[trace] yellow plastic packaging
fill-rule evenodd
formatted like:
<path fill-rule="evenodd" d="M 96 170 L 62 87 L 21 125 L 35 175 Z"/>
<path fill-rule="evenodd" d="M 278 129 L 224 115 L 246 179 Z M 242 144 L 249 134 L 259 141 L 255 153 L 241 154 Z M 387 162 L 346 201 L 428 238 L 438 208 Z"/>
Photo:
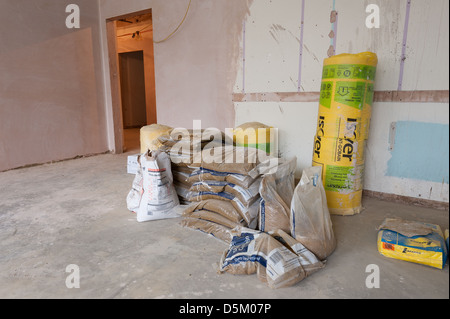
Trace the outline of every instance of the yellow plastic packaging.
<path fill-rule="evenodd" d="M 314 143 L 313 166 L 322 166 L 324 187 L 326 192 L 329 209 L 331 214 L 344 215 L 353 215 L 361 212 L 362 208 L 361 203 L 365 160 L 364 155 L 365 147 L 369 134 L 376 69 L 378 63 L 377 54 L 369 52 L 364 52 L 357 54 L 342 54 L 325 59 L 322 80 L 317 131 Z"/>
<path fill-rule="evenodd" d="M 437 225 L 432 224 L 406 221 L 395 219 L 386 219 L 379 228 L 377 244 L 378 250 L 383 256 L 425 265 L 440 269 L 444 268 L 447 258 L 448 251 L 441 228 Z"/>
<path fill-rule="evenodd" d="M 242 125 L 238 127 L 234 130 L 234 142 L 236 146 L 246 147 L 250 147 L 262 150 L 266 152 L 266 153 L 270 153 L 271 149 L 271 129 L 273 128 L 266 125 L 258 122 L 250 122 Z"/>

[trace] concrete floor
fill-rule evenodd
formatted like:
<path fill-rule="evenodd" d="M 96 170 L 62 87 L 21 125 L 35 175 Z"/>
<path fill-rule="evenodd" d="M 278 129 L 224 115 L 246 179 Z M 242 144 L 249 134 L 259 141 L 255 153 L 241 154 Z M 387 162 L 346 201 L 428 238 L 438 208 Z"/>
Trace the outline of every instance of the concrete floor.
<path fill-rule="evenodd" d="M 126 207 L 126 197 L 134 177 L 126 173 L 127 156 L 138 152 L 134 145 L 128 147 L 128 153 L 121 155 L 103 155 L 0 173 L 0 298 L 159 298 L 176 299 L 307 298 L 377 298 L 381 299 L 402 298 L 449 298 L 449 268 L 447 264 L 443 270 L 387 258 L 379 254 L 376 246 L 377 228 L 385 217 L 398 217 L 439 224 L 444 230 L 449 226 L 449 212 L 390 203 L 370 198 L 364 198 L 365 212 L 355 216 L 331 216 L 338 243 L 336 251 L 329 257 L 326 267 L 292 287 L 272 290 L 258 280 L 256 275 L 235 276 L 228 274 L 217 274 L 214 268 L 227 246 L 221 242 L 202 233 L 180 227 L 178 219 L 156 221 L 139 224 Z M 66 288 L 66 266 L 76 264 L 80 271 L 80 289 Z M 366 267 L 371 263 L 380 268 L 380 288 L 366 288 Z"/>

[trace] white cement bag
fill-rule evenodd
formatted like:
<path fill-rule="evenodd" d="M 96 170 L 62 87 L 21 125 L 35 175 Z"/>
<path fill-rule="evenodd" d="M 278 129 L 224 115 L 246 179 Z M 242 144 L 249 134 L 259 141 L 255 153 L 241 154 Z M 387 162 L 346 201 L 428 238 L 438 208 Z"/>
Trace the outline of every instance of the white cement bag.
<path fill-rule="evenodd" d="M 179 200 L 173 182 L 173 178 L 171 170 L 171 162 L 169 156 L 163 152 L 155 151 L 141 156 L 141 163 L 143 179 L 143 187 L 144 191 L 137 214 L 137 222 L 143 222 L 153 220 L 173 218 L 179 217 L 179 210 L 173 209 L 179 205 Z"/>
<path fill-rule="evenodd" d="M 132 188 L 127 196 L 127 208 L 131 211 L 136 213 L 139 208 L 143 193 L 143 181 L 142 168 L 140 164 L 140 160 L 138 157 L 138 161 L 139 167 L 135 175 L 135 177 L 132 184 Z"/>

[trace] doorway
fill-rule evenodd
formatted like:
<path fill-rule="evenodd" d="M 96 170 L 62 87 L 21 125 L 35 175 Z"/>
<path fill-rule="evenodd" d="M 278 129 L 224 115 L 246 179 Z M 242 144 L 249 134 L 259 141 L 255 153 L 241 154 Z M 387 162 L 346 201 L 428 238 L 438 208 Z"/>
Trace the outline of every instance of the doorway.
<path fill-rule="evenodd" d="M 143 51 L 135 51 L 131 52 L 119 53 L 119 70 L 122 111 L 123 124 L 124 146 L 124 151 L 140 149 L 140 129 L 147 124 L 145 85 L 145 81 L 144 62 Z"/>
<path fill-rule="evenodd" d="M 145 92 L 145 83 L 144 66 L 143 51 L 137 51 L 133 52 L 119 53 L 119 62 L 121 97 L 123 120 L 123 126 L 124 130 L 138 128 L 147 125 L 147 122 Z"/>
<path fill-rule="evenodd" d="M 113 18 L 107 20 L 108 49 L 110 62 L 111 88 L 111 93 L 114 125 L 115 149 L 116 154 L 140 149 L 140 128 L 147 125 L 156 124 L 157 119 L 154 62 L 153 29 L 152 13 L 150 9 Z"/>

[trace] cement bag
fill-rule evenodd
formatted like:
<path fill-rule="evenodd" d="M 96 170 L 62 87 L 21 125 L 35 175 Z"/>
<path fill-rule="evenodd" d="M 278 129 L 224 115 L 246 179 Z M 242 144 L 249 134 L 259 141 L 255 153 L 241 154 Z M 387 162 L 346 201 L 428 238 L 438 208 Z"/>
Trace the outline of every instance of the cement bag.
<path fill-rule="evenodd" d="M 195 202 L 190 205 L 184 210 L 183 215 L 187 216 L 191 213 L 196 211 L 203 210 L 207 211 L 214 212 L 221 215 L 231 221 L 238 224 L 246 224 L 245 220 L 237 210 L 233 206 L 230 201 L 226 201 L 214 199 L 209 199 L 199 202 Z"/>
<path fill-rule="evenodd" d="M 245 207 L 239 200 L 235 198 L 231 203 L 236 210 L 239 212 L 246 222 L 248 228 L 255 229 L 258 227 L 259 208 L 260 206 L 261 198 L 258 198 L 253 204 L 248 207 Z"/>
<path fill-rule="evenodd" d="M 136 174 L 132 184 L 132 188 L 128 194 L 127 197 L 127 209 L 135 213 L 138 211 L 144 190 L 143 192 L 143 178 L 142 169 L 140 165 L 140 160 L 138 157 L 139 168 Z"/>
<path fill-rule="evenodd" d="M 231 194 L 224 191 L 216 193 L 214 192 L 203 191 L 199 192 L 192 192 L 191 190 L 189 200 L 192 202 L 197 202 L 209 199 L 215 199 L 227 201 L 232 201 L 235 197 Z"/>
<path fill-rule="evenodd" d="M 188 182 L 189 174 L 179 171 L 175 170 L 174 171 L 172 167 L 173 180 L 179 183 L 184 185 L 189 188 L 193 185 L 192 184 Z"/>
<path fill-rule="evenodd" d="M 177 193 L 179 200 L 180 204 L 185 205 L 191 204 L 189 199 L 190 199 L 192 192 L 190 191 L 190 187 L 185 185 L 184 183 L 181 183 L 177 181 L 174 181 L 173 185 L 174 185 L 176 193 Z"/>
<path fill-rule="evenodd" d="M 201 161 L 196 161 L 190 165 L 193 167 L 197 167 L 230 174 L 232 173 L 244 175 L 250 175 L 249 173 L 253 170 L 258 167 L 258 165 L 265 162 L 271 158 L 266 152 L 257 149 L 242 147 L 223 146 L 221 147 L 215 147 L 202 150 L 201 155 Z"/>
<path fill-rule="evenodd" d="M 326 196 L 321 177 L 321 167 L 313 167 L 304 170 L 300 181 L 294 192 L 291 205 L 290 226 L 291 235 L 319 258 L 319 260 L 325 260 L 336 249 L 336 243 L 329 211 L 328 209 Z"/>
<path fill-rule="evenodd" d="M 234 184 L 228 183 L 225 187 L 225 191 L 235 196 L 235 198 L 239 200 L 245 207 L 250 207 L 250 205 L 254 203 L 259 196 L 259 191 L 260 185 L 262 178 L 259 179 L 259 180 L 254 183 L 248 188 L 244 188 L 240 186 Z"/>
<path fill-rule="evenodd" d="M 190 174 L 188 181 L 191 183 L 196 183 L 204 181 L 225 181 L 226 177 L 227 177 L 228 173 L 224 172 L 219 172 L 202 168 L 201 166 L 200 168 L 193 169 L 195 170 Z"/>
<path fill-rule="evenodd" d="M 259 224 L 259 229 L 266 232 L 281 229 L 288 233 L 290 232 L 290 207 L 295 187 L 295 173 L 297 161 L 296 157 L 291 159 L 282 161 L 281 163 L 273 173 L 264 175 L 261 182 L 259 192 L 262 199 L 260 203 Z"/>
<path fill-rule="evenodd" d="M 265 269 L 260 270 L 261 267 L 266 268 L 268 256 L 273 249 L 272 255 L 276 252 L 276 248 L 279 248 L 283 245 L 277 241 L 268 234 L 260 231 L 240 227 L 232 230 L 233 238 L 229 248 L 225 250 L 220 261 L 220 272 L 226 272 L 237 275 L 250 274 L 254 274 L 260 271 L 265 272 Z"/>
<path fill-rule="evenodd" d="M 239 186 L 225 182 L 213 181 L 206 181 L 199 183 L 195 183 L 191 188 L 193 196 L 191 200 L 203 200 L 211 198 L 215 198 L 230 201 L 233 206 L 237 210 L 243 215 L 247 212 L 250 208 L 259 198 L 259 182 L 252 184 L 250 188 L 243 188 Z"/>
<path fill-rule="evenodd" d="M 143 178 L 143 187 L 144 191 L 137 214 L 137 218 L 138 222 L 143 222 L 151 220 L 174 218 L 179 217 L 178 213 L 173 209 L 179 205 L 179 200 L 173 184 L 173 179 L 171 171 L 171 164 L 170 159 L 167 154 L 163 152 L 156 151 L 154 152 L 148 152 L 148 154 L 141 156 L 141 162 Z"/>
<path fill-rule="evenodd" d="M 220 141 L 221 145 L 226 139 L 225 133 L 216 128 L 199 129 L 195 129 L 175 128 L 170 134 L 169 138 L 174 141 L 191 141 L 192 143 L 201 142 L 203 143 L 206 142 Z M 165 136 L 163 139 L 167 139 Z"/>
<path fill-rule="evenodd" d="M 149 151 L 155 151 L 159 149 L 162 145 L 158 139 L 160 136 L 168 134 L 174 129 L 168 126 L 157 124 L 153 124 L 151 125 L 142 127 L 140 131 L 141 154 L 147 153 Z"/>
<path fill-rule="evenodd" d="M 310 251 L 299 242 L 291 236 L 285 232 L 281 230 L 277 230 L 273 232 L 268 233 L 299 256 L 300 262 L 307 276 L 308 276 L 320 269 L 326 266 L 325 264 L 318 260 L 318 258 Z"/>
<path fill-rule="evenodd" d="M 203 181 L 194 183 L 190 188 L 191 193 L 190 201 L 200 201 L 208 199 L 218 199 L 226 201 L 232 201 L 232 205 L 243 214 L 248 211 L 250 207 L 259 197 L 259 183 L 253 183 L 250 188 L 243 188 L 237 185 L 225 182 L 226 181 L 216 181 L 213 180 L 209 181 Z"/>
<path fill-rule="evenodd" d="M 205 220 L 216 223 L 229 228 L 234 228 L 238 226 L 245 226 L 240 222 L 236 222 L 229 219 L 217 213 L 205 210 L 197 210 L 192 212 L 188 212 L 184 211 L 182 216 L 185 217 Z"/>
<path fill-rule="evenodd" d="M 230 228 L 221 224 L 206 220 L 203 219 L 186 217 L 181 220 L 180 225 L 183 227 L 202 232 L 207 234 L 213 237 L 226 244 L 230 244 L 232 239 L 232 228 Z"/>
<path fill-rule="evenodd" d="M 448 251 L 441 228 L 437 225 L 406 220 L 395 218 L 386 218 L 379 227 L 377 244 L 378 250 L 383 256 L 425 265 L 440 269 L 444 268 L 447 258 Z"/>
<path fill-rule="evenodd" d="M 202 181 L 193 183 L 191 187 L 191 191 L 196 192 L 211 192 L 218 193 L 224 191 L 228 183 L 224 181 L 205 180 L 207 181 Z"/>
<path fill-rule="evenodd" d="M 256 199 L 252 204 L 243 203 L 236 197 L 232 194 L 224 191 L 218 193 L 212 192 L 195 192 L 189 191 L 189 202 L 199 202 L 212 199 L 226 201 L 232 204 L 233 207 L 238 211 L 248 224 L 248 227 L 253 228 L 257 228 L 258 218 L 258 214 L 260 203 L 260 198 Z"/>
<path fill-rule="evenodd" d="M 322 263 L 304 248 L 297 248 L 295 251 L 293 247 L 297 244 L 289 235 L 282 231 L 278 231 L 272 235 L 264 232 L 249 229 L 241 227 L 238 227 L 232 230 L 233 237 L 228 249 L 224 251 L 219 264 L 219 272 L 223 273 L 225 272 L 239 275 L 256 273 L 259 280 L 267 284 L 269 287 L 274 289 L 291 286 L 303 280 L 306 276 L 323 267 Z M 308 266 L 308 273 L 306 272 L 302 263 Z M 277 238 L 287 238 L 281 242 Z"/>
<path fill-rule="evenodd" d="M 245 188 L 249 187 L 258 179 L 252 177 L 248 175 L 236 174 L 238 173 L 219 172 L 202 168 L 196 168 L 190 175 L 188 181 L 194 183 L 205 181 L 225 181 L 232 184 Z"/>
<path fill-rule="evenodd" d="M 249 188 L 257 179 L 252 177 L 248 175 L 234 174 L 228 174 L 225 179 L 227 182 L 244 188 Z"/>

